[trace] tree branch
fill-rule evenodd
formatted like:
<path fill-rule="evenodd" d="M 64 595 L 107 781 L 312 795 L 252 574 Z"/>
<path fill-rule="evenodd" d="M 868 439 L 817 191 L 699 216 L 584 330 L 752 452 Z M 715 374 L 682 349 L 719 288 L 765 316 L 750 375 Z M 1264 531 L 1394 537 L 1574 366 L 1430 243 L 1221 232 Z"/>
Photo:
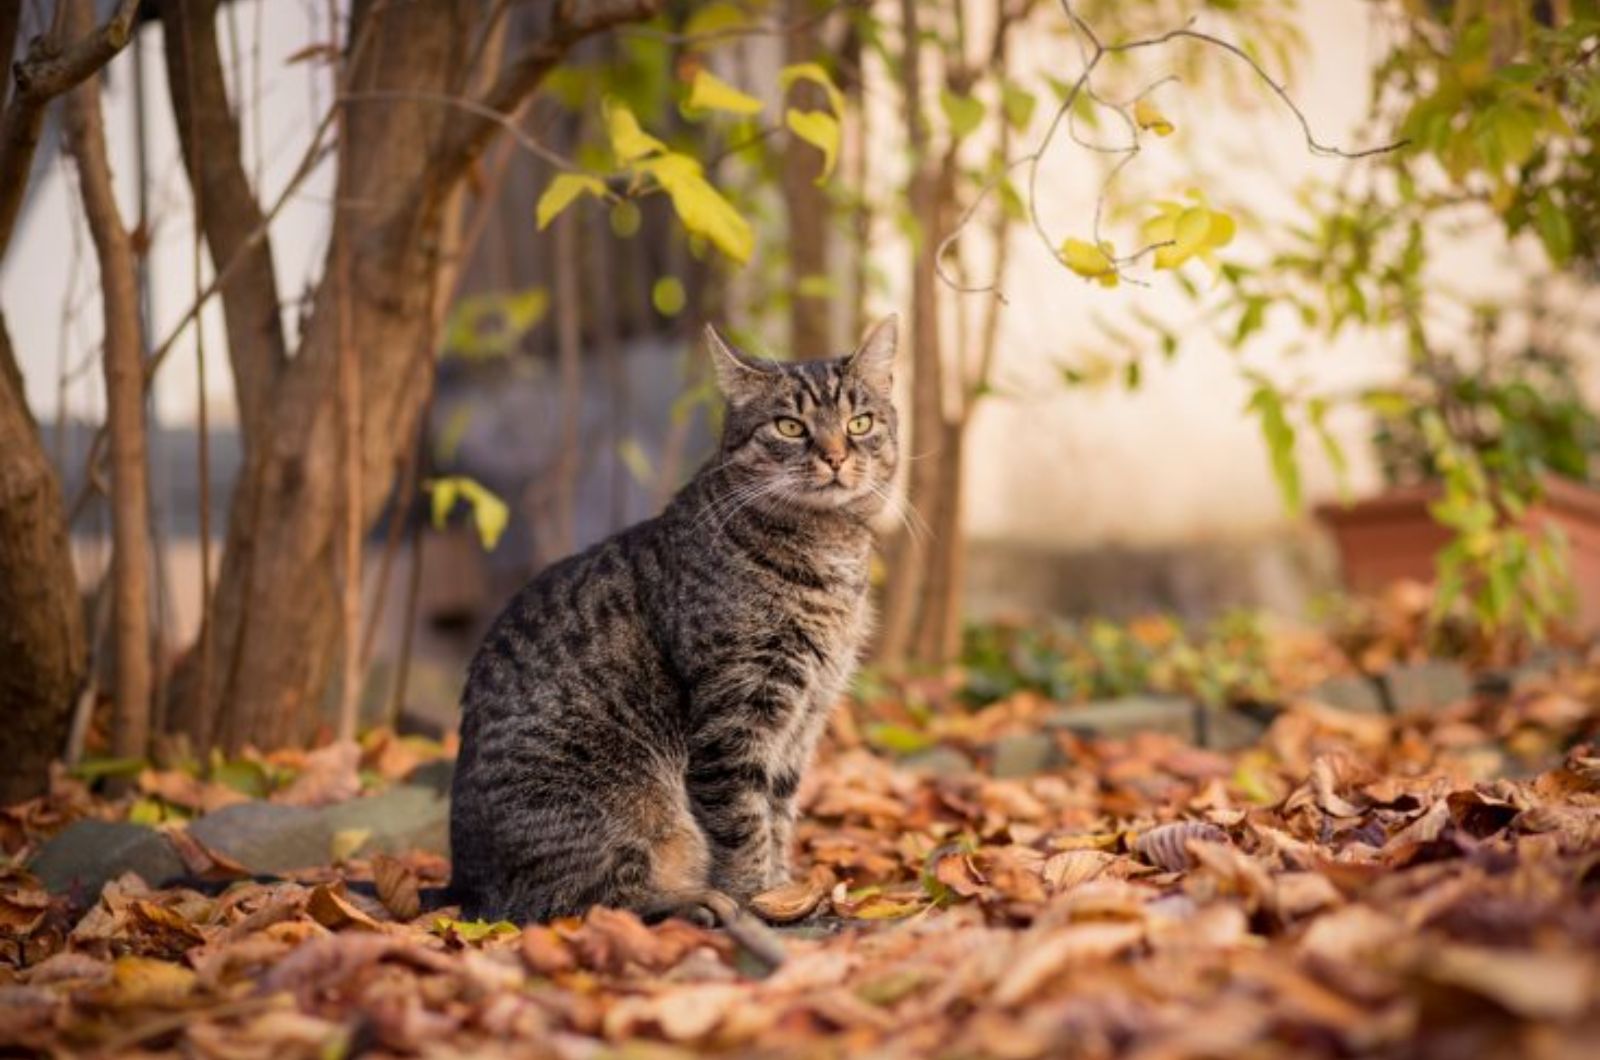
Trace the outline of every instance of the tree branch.
<path fill-rule="evenodd" d="M 288 360 L 271 244 L 265 233 L 265 219 L 244 170 L 238 125 L 230 109 L 215 27 L 216 0 L 166 0 L 161 10 L 169 86 L 180 141 L 193 194 L 198 198 L 205 238 L 214 264 L 228 262 L 233 275 L 221 290 L 235 388 L 246 444 L 252 440 L 273 382 Z"/>
<path fill-rule="evenodd" d="M 547 29 L 507 65 L 478 102 L 486 110 L 505 117 L 513 113 L 574 46 L 586 38 L 623 24 L 649 18 L 659 10 L 660 0 L 556 0 Z M 450 188 L 478 157 L 502 127 L 502 120 L 471 110 L 463 121 L 453 125 L 423 178 L 423 188 Z"/>
<path fill-rule="evenodd" d="M 139 8 L 138 0 L 120 0 L 109 20 L 64 47 L 47 35 L 36 36 L 30 44 L 27 57 L 15 66 L 16 92 L 0 121 L 0 260 L 4 257 L 18 216 L 49 101 L 79 84 L 110 61 L 131 39 L 133 21 Z M 19 3 L 13 3 L 4 19 L 8 24 L 5 58 L 9 61 L 11 43 L 14 39 Z"/>
<path fill-rule="evenodd" d="M 980 285 L 965 284 L 948 274 L 943 263 L 945 255 L 963 233 L 980 206 L 1016 166 L 1028 166 L 1026 208 L 1030 224 L 1043 243 L 1056 255 L 1059 243 L 1045 227 L 1039 215 L 1037 187 L 1040 164 L 1064 123 L 1071 139 L 1090 150 L 1122 156 L 1103 182 L 1096 204 L 1094 231 L 1096 244 L 1107 189 L 1140 151 L 1140 129 L 1128 110 L 1139 97 L 1122 104 L 1113 103 L 1096 94 L 1091 79 L 1102 60 L 1109 55 L 1154 47 L 1176 40 L 1190 40 L 1215 47 L 1246 64 L 1292 114 L 1302 131 L 1307 149 L 1312 155 L 1356 159 L 1393 152 L 1408 143 L 1403 139 L 1364 149 L 1350 150 L 1321 142 L 1316 136 L 1307 117 L 1280 82 L 1274 80 L 1257 60 L 1231 41 L 1193 29 L 1193 18 L 1178 28 L 1147 37 L 1110 44 L 1103 43 L 1090 25 L 1074 10 L 1070 0 L 1058 0 L 1078 43 L 1082 68 L 1057 107 L 1039 143 L 1026 154 L 1006 162 L 1000 174 L 986 184 L 955 225 L 939 242 L 934 257 L 942 282 L 963 293 L 991 293 L 1005 301 L 995 281 Z M 1130 129 L 1130 141 L 1122 146 L 1092 144 L 1077 135 L 1072 122 L 1072 110 L 1082 97 L 1117 114 Z M 1128 265 L 1166 244 L 1151 244 L 1113 260 L 1113 267 Z M 1145 88 L 1149 91 L 1170 79 L 1164 78 Z"/>

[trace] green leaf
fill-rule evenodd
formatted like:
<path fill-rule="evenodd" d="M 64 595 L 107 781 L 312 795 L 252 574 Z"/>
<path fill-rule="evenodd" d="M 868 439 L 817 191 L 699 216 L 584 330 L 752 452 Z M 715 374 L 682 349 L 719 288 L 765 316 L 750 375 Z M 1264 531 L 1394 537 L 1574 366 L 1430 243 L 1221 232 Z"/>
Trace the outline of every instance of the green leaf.
<path fill-rule="evenodd" d="M 581 195 L 587 194 L 604 199 L 606 192 L 605 184 L 597 178 L 585 174 L 571 173 L 560 173 L 552 180 L 539 199 L 536 208 L 537 229 L 543 231 L 563 211 Z"/>
<path fill-rule="evenodd" d="M 641 444 L 634 436 L 628 436 L 617 442 L 617 455 L 637 483 L 642 486 L 649 486 L 656 475 L 651 460 Z"/>
<path fill-rule="evenodd" d="M 947 88 L 941 88 L 940 97 L 940 105 L 949 125 L 952 137 L 957 140 L 965 138 L 981 125 L 984 115 L 984 107 L 981 101 L 969 95 L 963 95 L 952 92 Z"/>
<path fill-rule="evenodd" d="M 464 942 L 479 942 L 491 937 L 517 934 L 520 930 L 517 925 L 508 921 L 487 922 L 483 920 L 466 921 L 443 917 L 436 917 L 431 927 L 431 932 L 441 936 L 454 936 Z"/>
<path fill-rule="evenodd" d="M 608 98 L 604 104 L 608 135 L 613 151 L 620 162 L 627 164 L 656 153 L 665 151 L 667 146 L 663 142 L 643 131 L 631 109 L 617 100 Z"/>
<path fill-rule="evenodd" d="M 690 156 L 675 152 L 668 153 L 639 161 L 635 167 L 638 171 L 651 175 L 666 191 L 680 220 L 688 231 L 704 237 L 730 258 L 741 264 L 748 261 L 754 246 L 754 232 L 742 215 L 705 180 L 699 163 Z"/>
<path fill-rule="evenodd" d="M 1559 206 L 1547 190 L 1539 195 L 1535 209 L 1534 219 L 1537 230 L 1552 263 L 1559 267 L 1565 266 L 1571 258 L 1574 239 L 1572 224 L 1568 213 Z"/>
<path fill-rule="evenodd" d="M 836 116 L 843 116 L 845 109 L 845 98 L 828 73 L 821 65 L 815 62 L 804 62 L 783 67 L 779 73 L 779 85 L 786 91 L 798 81 L 808 81 L 822 87 L 826 94 L 831 108 Z"/>
<path fill-rule="evenodd" d="M 1260 417 L 1263 436 L 1267 444 L 1272 470 L 1289 511 L 1293 513 L 1298 512 L 1301 506 L 1301 486 L 1298 466 L 1294 458 L 1295 431 L 1288 419 L 1281 395 L 1269 385 L 1262 383 L 1252 394 L 1247 407 Z"/>
<path fill-rule="evenodd" d="M 1016 131 L 1025 131 L 1030 124 L 1037 102 L 1036 95 L 1007 80 L 1002 87 L 1002 108 L 1009 123 Z"/>
<path fill-rule="evenodd" d="M 823 111 L 801 111 L 791 108 L 786 111 L 785 118 L 786 125 L 797 136 L 821 150 L 824 156 L 822 168 L 814 182 L 818 185 L 824 184 L 834 170 L 839 150 L 841 135 L 839 122 L 834 116 Z"/>
<path fill-rule="evenodd" d="M 730 32 L 746 26 L 749 20 L 746 12 L 738 5 L 727 0 L 712 0 L 712 2 L 698 4 L 683 26 L 684 35 L 692 38 L 712 34 L 718 34 L 713 39 L 691 41 L 691 47 L 704 48 L 715 44 L 733 42 L 739 38 Z"/>
<path fill-rule="evenodd" d="M 752 115 L 760 112 L 763 106 L 760 100 L 724 82 L 703 66 L 696 71 L 686 105 L 689 109 L 697 111 L 720 111 L 742 115 Z"/>
<path fill-rule="evenodd" d="M 875 747 L 900 755 L 909 755 L 928 749 L 936 743 L 935 739 L 928 733 L 891 723 L 879 723 L 867 726 L 864 732 L 865 739 Z"/>
<path fill-rule="evenodd" d="M 612 208 L 609 215 L 609 225 L 614 235 L 620 238 L 629 238 L 636 234 L 641 226 L 642 216 L 637 203 L 630 199 L 623 199 Z"/>
<path fill-rule="evenodd" d="M 659 314 L 668 317 L 674 317 L 681 313 L 686 303 L 686 294 L 682 283 L 676 276 L 663 276 L 656 281 L 652 288 L 652 303 Z"/>

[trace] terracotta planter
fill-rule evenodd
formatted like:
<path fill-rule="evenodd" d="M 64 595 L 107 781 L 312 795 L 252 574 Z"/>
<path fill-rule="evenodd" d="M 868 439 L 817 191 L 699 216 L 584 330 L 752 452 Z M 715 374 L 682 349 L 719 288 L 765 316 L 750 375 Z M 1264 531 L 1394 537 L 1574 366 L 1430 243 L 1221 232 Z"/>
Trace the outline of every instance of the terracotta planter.
<path fill-rule="evenodd" d="M 1432 521 L 1427 508 L 1442 492 L 1437 484 L 1395 488 L 1348 506 L 1330 504 L 1317 507 L 1316 516 L 1333 532 L 1348 587 L 1358 591 L 1372 591 L 1401 578 L 1431 582 L 1435 571 L 1435 555 L 1450 541 L 1450 532 Z M 1545 500 L 1527 515 L 1530 527 L 1556 525 L 1564 535 L 1568 546 L 1568 569 L 1577 597 L 1576 623 L 1584 633 L 1600 633 L 1600 490 L 1553 476 L 1544 480 Z"/>

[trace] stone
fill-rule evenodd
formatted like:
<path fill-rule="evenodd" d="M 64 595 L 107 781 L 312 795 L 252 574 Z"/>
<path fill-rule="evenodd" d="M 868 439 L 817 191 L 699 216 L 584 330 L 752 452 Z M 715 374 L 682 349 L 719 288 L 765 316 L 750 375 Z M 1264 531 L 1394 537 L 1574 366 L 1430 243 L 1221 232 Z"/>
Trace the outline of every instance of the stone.
<path fill-rule="evenodd" d="M 69 894 L 86 904 L 95 902 L 106 883 L 128 872 L 133 872 L 154 888 L 186 874 L 185 865 L 165 837 L 152 829 L 134 824 L 87 819 L 75 822 L 49 840 L 27 867 L 52 893 Z"/>
<path fill-rule="evenodd" d="M 1328 679 L 1306 690 L 1304 697 L 1317 703 L 1352 712 L 1377 714 L 1386 711 L 1378 685 L 1372 679 L 1360 676 L 1341 676 Z"/>
<path fill-rule="evenodd" d="M 353 852 L 363 856 L 379 853 L 395 854 L 418 850 L 445 855 L 448 851 L 449 801 L 439 791 L 419 785 L 401 784 L 377 795 L 353 800 L 325 808 L 323 818 L 330 834 L 363 830 L 370 833 L 366 841 Z"/>
<path fill-rule="evenodd" d="M 974 767 L 968 756 L 953 748 L 937 746 L 931 748 L 908 755 L 897 762 L 898 767 L 925 775 L 940 777 L 958 776 L 974 772 Z"/>
<path fill-rule="evenodd" d="M 1015 779 L 1039 774 L 1064 762 L 1059 747 L 1051 731 L 1003 736 L 992 745 L 991 774 L 998 779 Z"/>
<path fill-rule="evenodd" d="M 189 825 L 190 834 L 208 847 L 236 861 L 254 874 L 276 874 L 296 869 L 328 864 L 330 857 L 332 830 L 325 819 L 327 811 L 253 801 L 229 806 L 200 818 Z"/>
<path fill-rule="evenodd" d="M 455 759 L 441 758 L 422 764 L 405 777 L 404 784 L 428 789 L 439 795 L 447 797 L 450 793 L 455 767 Z"/>
<path fill-rule="evenodd" d="M 1198 728 L 1195 743 L 1210 750 L 1233 751 L 1252 746 L 1258 742 L 1270 724 L 1271 712 L 1232 706 L 1224 706 L 1219 708 L 1196 708 L 1195 715 Z"/>
<path fill-rule="evenodd" d="M 1473 692 L 1473 681 L 1466 666 L 1438 659 L 1393 668 L 1383 675 L 1396 709 L 1400 711 L 1437 709 L 1455 704 L 1470 697 Z"/>
<path fill-rule="evenodd" d="M 1184 698 L 1147 695 L 1096 701 L 1079 706 L 1064 708 L 1051 714 L 1045 721 L 1046 728 L 1063 729 L 1084 735 L 1124 738 L 1144 730 L 1170 733 L 1191 742 L 1197 738 L 1195 705 Z"/>

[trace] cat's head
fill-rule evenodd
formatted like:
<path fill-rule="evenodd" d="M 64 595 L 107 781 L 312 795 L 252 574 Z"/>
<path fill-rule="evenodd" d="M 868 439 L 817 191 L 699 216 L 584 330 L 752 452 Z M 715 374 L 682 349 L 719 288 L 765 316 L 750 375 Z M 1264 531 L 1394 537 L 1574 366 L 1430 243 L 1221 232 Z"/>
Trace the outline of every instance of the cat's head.
<path fill-rule="evenodd" d="M 752 504 L 816 510 L 844 510 L 870 518 L 888 503 L 898 456 L 898 420 L 892 400 L 894 362 L 897 344 L 897 319 L 893 314 L 872 327 L 852 354 L 836 359 L 786 363 L 764 360 L 742 352 L 710 325 L 706 332 L 717 380 L 728 405 L 722 439 L 722 462 L 750 485 Z"/>

